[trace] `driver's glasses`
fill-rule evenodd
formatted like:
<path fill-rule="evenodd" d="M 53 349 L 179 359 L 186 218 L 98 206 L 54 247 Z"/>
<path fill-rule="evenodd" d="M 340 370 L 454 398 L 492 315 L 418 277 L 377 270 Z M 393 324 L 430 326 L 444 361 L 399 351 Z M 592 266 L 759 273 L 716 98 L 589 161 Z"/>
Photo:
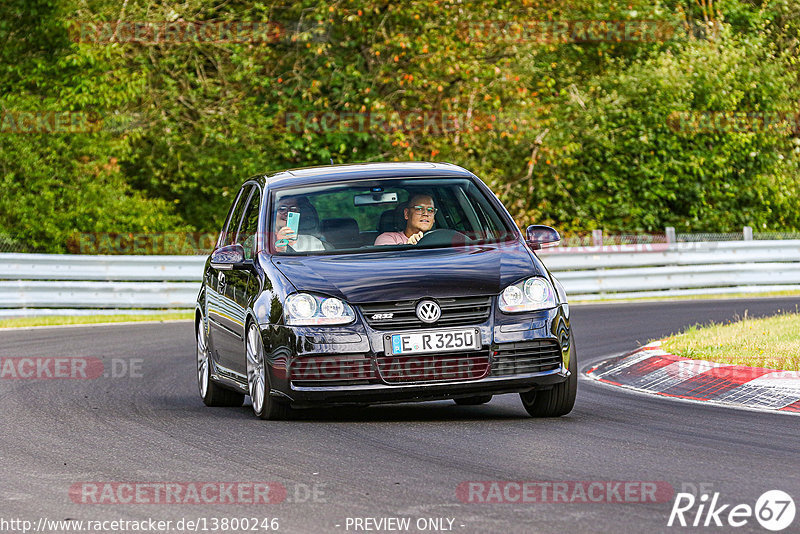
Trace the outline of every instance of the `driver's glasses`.
<path fill-rule="evenodd" d="M 279 206 L 276 211 L 280 214 L 285 214 L 289 212 L 299 213 L 299 208 L 296 206 Z"/>
<path fill-rule="evenodd" d="M 418 205 L 412 207 L 413 212 L 417 214 L 422 214 L 426 212 L 431 215 L 435 215 L 438 210 L 437 208 Z"/>

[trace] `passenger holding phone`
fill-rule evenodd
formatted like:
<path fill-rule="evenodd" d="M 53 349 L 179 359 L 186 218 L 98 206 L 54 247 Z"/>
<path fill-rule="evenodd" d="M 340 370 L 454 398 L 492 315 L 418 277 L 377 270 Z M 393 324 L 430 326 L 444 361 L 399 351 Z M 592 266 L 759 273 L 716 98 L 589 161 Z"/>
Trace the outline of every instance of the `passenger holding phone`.
<path fill-rule="evenodd" d="M 422 237 L 424 233 L 431 230 L 434 224 L 437 210 L 434 206 L 433 200 L 431 196 L 426 194 L 416 194 L 410 198 L 404 210 L 404 218 L 407 220 L 405 232 L 385 232 L 378 236 L 373 245 L 385 245 L 416 244 Z"/>
<path fill-rule="evenodd" d="M 325 248 L 321 240 L 315 236 L 305 233 L 300 235 L 299 230 L 317 225 L 316 210 L 307 198 L 302 196 L 284 197 L 279 200 L 275 212 L 275 228 L 277 228 L 275 246 L 276 252 L 286 252 L 288 247 L 297 252 L 324 250 Z M 301 220 L 304 224 L 301 229 Z"/>

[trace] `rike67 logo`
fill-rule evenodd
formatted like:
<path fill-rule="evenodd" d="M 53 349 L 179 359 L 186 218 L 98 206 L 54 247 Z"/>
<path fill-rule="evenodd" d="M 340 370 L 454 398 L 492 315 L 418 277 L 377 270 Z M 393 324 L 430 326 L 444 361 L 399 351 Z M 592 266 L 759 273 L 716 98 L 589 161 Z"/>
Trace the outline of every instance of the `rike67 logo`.
<path fill-rule="evenodd" d="M 716 492 L 711 496 L 704 494 L 697 498 L 691 493 L 677 493 L 667 524 L 668 526 L 695 527 L 721 526 L 738 527 L 746 525 L 754 517 L 763 528 L 775 532 L 784 530 L 793 523 L 796 511 L 795 504 L 791 496 L 780 490 L 770 490 L 761 495 L 757 500 L 754 507 L 743 503 L 735 505 L 720 502 L 720 493 Z"/>

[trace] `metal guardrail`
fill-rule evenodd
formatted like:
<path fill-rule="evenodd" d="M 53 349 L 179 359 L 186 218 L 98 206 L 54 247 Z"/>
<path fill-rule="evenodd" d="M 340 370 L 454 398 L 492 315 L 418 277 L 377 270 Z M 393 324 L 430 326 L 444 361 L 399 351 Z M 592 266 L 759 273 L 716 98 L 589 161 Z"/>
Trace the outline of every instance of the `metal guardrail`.
<path fill-rule="evenodd" d="M 0 281 L 0 308 L 18 308 L 22 307 L 47 308 L 143 308 L 147 309 L 186 308 L 192 307 L 200 287 L 198 282 L 175 283 L 165 282 L 88 282 L 66 281 Z"/>
<path fill-rule="evenodd" d="M 0 254 L 0 316 L 25 315 L 49 315 L 61 310 L 66 314 L 86 313 L 89 309 L 97 309 L 99 314 L 122 310 L 193 309 L 206 257 L 194 256 L 129 256 L 18 254 Z"/>
<path fill-rule="evenodd" d="M 584 300 L 791 290 L 800 290 L 800 240 L 704 242 L 543 249 L 539 254 L 541 259 L 562 283 L 571 298 Z M 104 256 L 25 254 L 0 254 L 0 315 L 48 314 L 54 310 L 187 309 L 193 307 L 205 258 L 196 256 Z"/>
<path fill-rule="evenodd" d="M 761 241 L 696 242 L 664 244 L 544 249 L 539 255 L 542 260 L 562 283 L 568 295 L 575 299 L 594 300 L 614 298 L 663 297 L 689 295 L 800 290 L 800 240 L 765 240 Z"/>
<path fill-rule="evenodd" d="M 0 280 L 63 280 L 101 281 L 198 281 L 201 277 L 204 264 L 206 260 L 206 256 L 169 256 L 159 255 L 137 256 L 113 255 L 78 255 L 9 253 L 0 255 Z"/>

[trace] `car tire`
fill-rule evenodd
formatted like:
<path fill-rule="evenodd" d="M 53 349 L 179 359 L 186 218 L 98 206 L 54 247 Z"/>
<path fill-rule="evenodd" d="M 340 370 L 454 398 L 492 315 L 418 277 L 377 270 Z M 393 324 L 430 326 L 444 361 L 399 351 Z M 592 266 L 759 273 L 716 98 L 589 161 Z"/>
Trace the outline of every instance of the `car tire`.
<path fill-rule="evenodd" d="M 263 344 L 259 327 L 251 321 L 247 329 L 247 334 L 245 342 L 248 389 L 252 402 L 254 414 L 258 417 L 265 420 L 285 420 L 291 418 L 293 411 L 290 406 L 277 400 L 269 394 L 270 388 L 269 375 L 264 356 Z"/>
<path fill-rule="evenodd" d="M 567 380 L 556 385 L 550 389 L 520 393 L 520 397 L 527 412 L 533 417 L 558 417 L 568 414 L 573 408 L 575 402 L 578 382 L 577 369 L 577 356 L 572 336 L 570 336 L 570 358 L 568 368 L 570 375 Z"/>
<path fill-rule="evenodd" d="M 212 364 L 208 342 L 208 334 L 206 323 L 201 317 L 196 326 L 197 350 L 196 355 L 198 387 L 200 396 L 206 406 L 215 407 L 235 407 L 242 406 L 244 399 L 244 394 L 224 388 L 211 379 L 211 366 Z"/>
<path fill-rule="evenodd" d="M 491 401 L 494 395 L 479 395 L 470 397 L 458 398 L 453 399 L 456 404 L 462 406 L 468 406 L 479 405 L 487 403 Z"/>

